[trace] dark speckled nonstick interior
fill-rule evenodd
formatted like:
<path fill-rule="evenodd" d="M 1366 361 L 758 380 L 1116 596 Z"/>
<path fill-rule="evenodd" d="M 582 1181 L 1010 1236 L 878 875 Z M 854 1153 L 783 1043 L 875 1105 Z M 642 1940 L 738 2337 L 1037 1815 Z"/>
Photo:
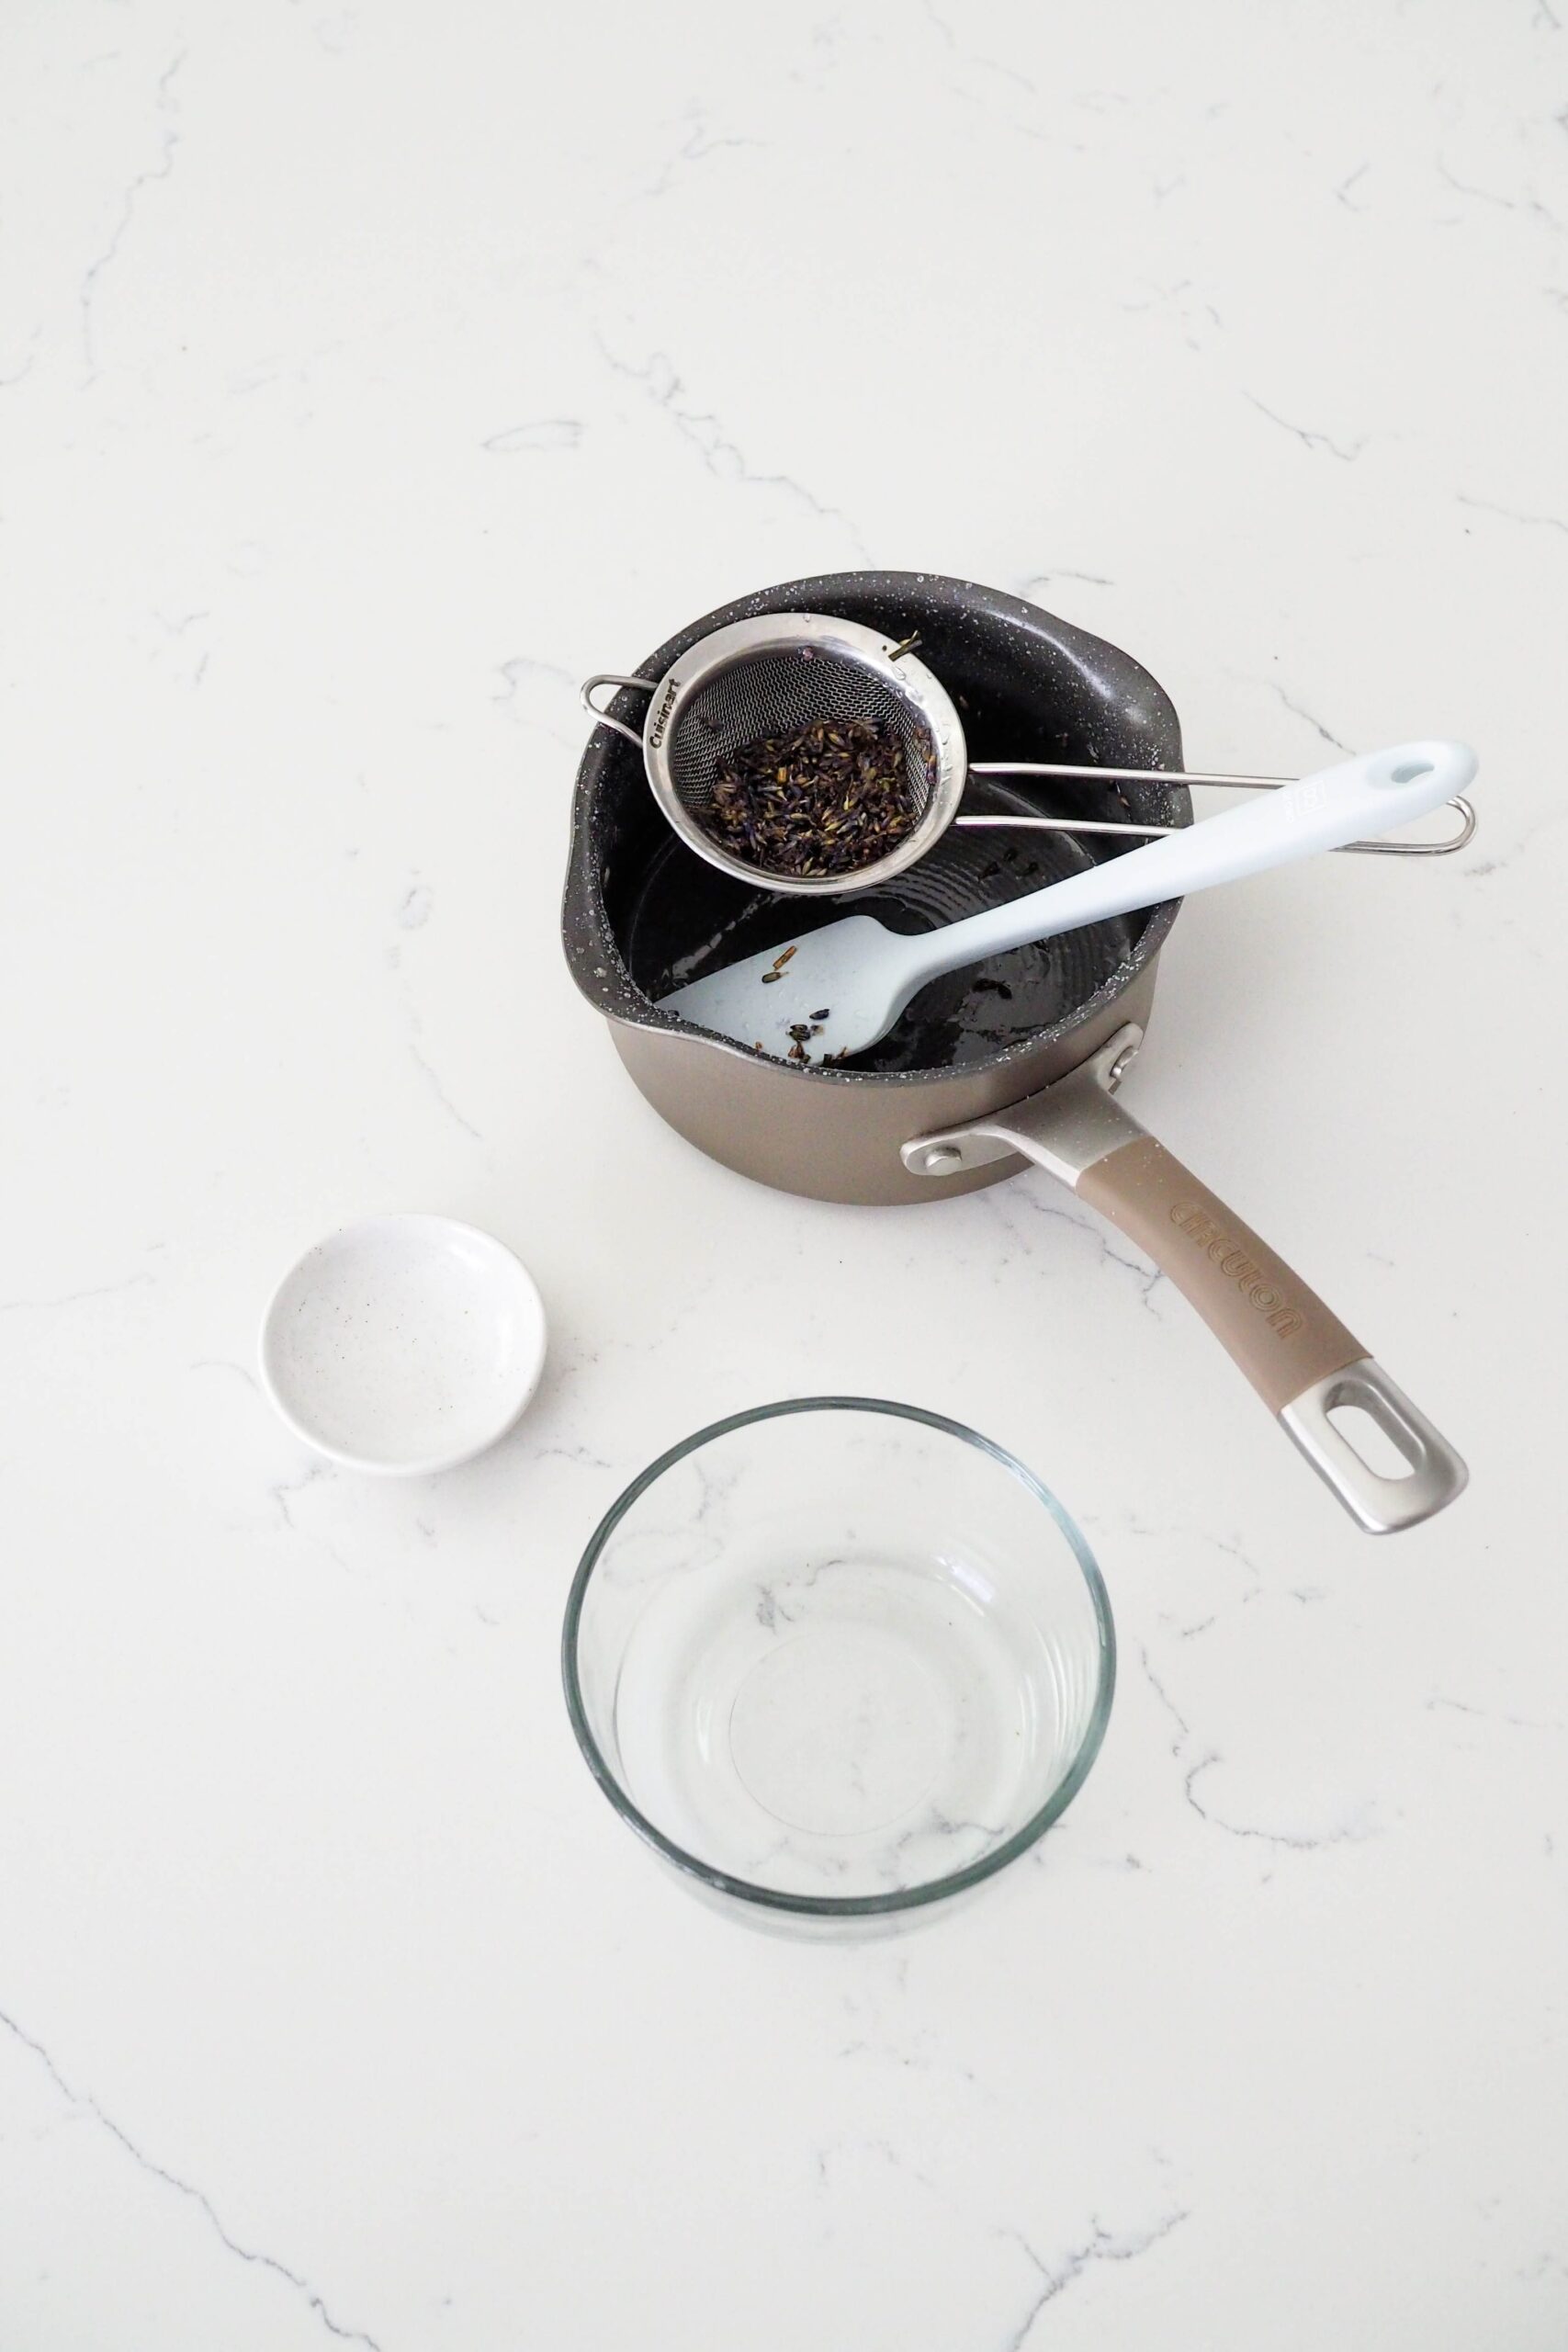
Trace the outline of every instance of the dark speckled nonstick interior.
<path fill-rule="evenodd" d="M 926 930 L 1036 889 L 1119 849 L 1105 837 L 951 829 L 927 857 L 880 891 L 807 903 L 750 888 L 705 864 L 668 831 L 652 800 L 637 752 L 610 729 L 595 728 L 580 770 L 562 930 L 577 984 L 602 1010 L 623 1021 L 681 1029 L 654 1001 L 677 982 L 852 910 L 870 912 L 897 931 Z M 1177 714 L 1155 679 L 1120 649 L 1019 600 L 975 584 L 922 574 L 851 573 L 786 583 L 704 616 L 638 666 L 651 679 L 707 630 L 765 610 L 824 610 L 904 635 L 919 630 L 921 658 L 942 681 L 959 707 L 970 759 L 1090 761 L 1113 765 L 1180 768 Z M 1083 1019 L 1128 984 L 1156 950 L 1177 911 L 1173 903 L 1076 931 L 938 979 L 920 994 L 890 1036 L 840 1071 L 791 1075 L 907 1078 L 996 1065 Z M 967 813 L 1066 813 L 1161 823 L 1190 822 L 1190 797 L 1182 786 L 1043 785 L 1036 780 L 973 779 L 964 799 Z M 626 694 L 612 707 L 634 725 L 642 721 L 644 698 Z"/>

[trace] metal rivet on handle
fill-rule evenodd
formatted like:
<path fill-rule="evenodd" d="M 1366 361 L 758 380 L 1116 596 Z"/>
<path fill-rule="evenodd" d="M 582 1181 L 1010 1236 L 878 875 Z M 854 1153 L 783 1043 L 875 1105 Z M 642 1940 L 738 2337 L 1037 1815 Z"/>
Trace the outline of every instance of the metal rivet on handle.
<path fill-rule="evenodd" d="M 962 1150 L 954 1145 L 944 1144 L 929 1147 L 920 1156 L 919 1166 L 922 1173 L 936 1174 L 961 1166 L 964 1156 Z"/>

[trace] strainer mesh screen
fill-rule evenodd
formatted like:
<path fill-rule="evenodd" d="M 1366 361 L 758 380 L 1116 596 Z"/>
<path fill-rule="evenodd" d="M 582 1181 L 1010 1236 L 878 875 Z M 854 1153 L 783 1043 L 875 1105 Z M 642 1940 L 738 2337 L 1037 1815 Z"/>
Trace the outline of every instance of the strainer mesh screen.
<path fill-rule="evenodd" d="M 673 790 L 690 814 L 700 820 L 712 807 L 716 773 L 728 756 L 758 739 L 784 736 L 818 720 L 863 719 L 887 727 L 900 743 L 917 821 L 926 814 L 935 782 L 936 758 L 932 736 L 918 707 L 888 682 L 853 660 L 816 647 L 741 655 L 692 693 L 676 714 L 666 751 Z"/>

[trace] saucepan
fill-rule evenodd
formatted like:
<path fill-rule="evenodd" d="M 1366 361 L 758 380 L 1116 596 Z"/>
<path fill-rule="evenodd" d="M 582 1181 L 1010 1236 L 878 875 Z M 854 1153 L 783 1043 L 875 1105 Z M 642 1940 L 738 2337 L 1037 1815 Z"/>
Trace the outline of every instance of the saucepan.
<path fill-rule="evenodd" d="M 1179 910 L 1172 901 L 1004 954 L 931 983 L 887 1037 L 847 1064 L 793 1066 L 697 1028 L 657 1004 L 673 988 L 776 940 L 780 899 L 715 867 L 668 829 L 648 788 L 634 733 L 596 726 L 578 771 L 562 937 L 576 984 L 606 1018 L 618 1054 L 637 1087 L 671 1126 L 716 1159 L 759 1182 L 811 1197 L 876 1206 L 953 1196 L 1042 1167 L 1124 1231 L 1187 1295 L 1319 1476 L 1367 1532 L 1389 1532 L 1426 1520 L 1461 1493 L 1467 1473 L 1453 1449 L 1301 1277 L 1113 1099 L 1150 1020 L 1158 955 Z M 657 681 L 694 641 L 718 628 L 775 611 L 830 613 L 902 638 L 919 632 L 922 657 L 953 695 L 977 766 L 993 757 L 1122 770 L 1179 772 L 1183 763 L 1178 715 L 1161 685 L 1127 652 L 1039 608 L 988 587 L 930 574 L 862 571 L 784 582 L 705 616 L 651 654 L 637 674 Z M 1127 836 L 1006 829 L 952 829 L 922 860 L 852 903 L 897 931 L 929 929 L 1044 886 L 1123 848 Z M 1182 827 L 1193 820 L 1184 785 L 1122 778 L 1072 784 L 1072 812 L 1092 821 Z M 1035 778 L 976 776 L 964 809 L 998 818 L 1062 814 Z M 1393 1444 L 1404 1473 L 1388 1476 L 1362 1456 L 1337 1414 L 1359 1406 Z M 790 907 L 793 935 L 844 911 L 831 899 Z M 609 708 L 624 720 L 641 718 L 643 699 L 626 691 Z"/>

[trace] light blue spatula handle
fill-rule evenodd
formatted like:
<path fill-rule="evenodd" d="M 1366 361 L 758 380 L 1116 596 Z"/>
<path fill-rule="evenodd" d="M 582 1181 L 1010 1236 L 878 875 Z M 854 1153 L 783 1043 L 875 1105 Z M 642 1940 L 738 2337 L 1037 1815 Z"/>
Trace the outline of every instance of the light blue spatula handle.
<path fill-rule="evenodd" d="M 1055 937 L 1064 932 L 1237 879 L 1391 829 L 1426 814 L 1465 788 L 1476 772 L 1476 755 L 1462 743 L 1436 740 L 1403 743 L 1324 769 L 1289 784 L 1268 798 L 1234 808 L 1010 902 L 940 929 L 920 939 L 919 982 L 1018 946 Z"/>

